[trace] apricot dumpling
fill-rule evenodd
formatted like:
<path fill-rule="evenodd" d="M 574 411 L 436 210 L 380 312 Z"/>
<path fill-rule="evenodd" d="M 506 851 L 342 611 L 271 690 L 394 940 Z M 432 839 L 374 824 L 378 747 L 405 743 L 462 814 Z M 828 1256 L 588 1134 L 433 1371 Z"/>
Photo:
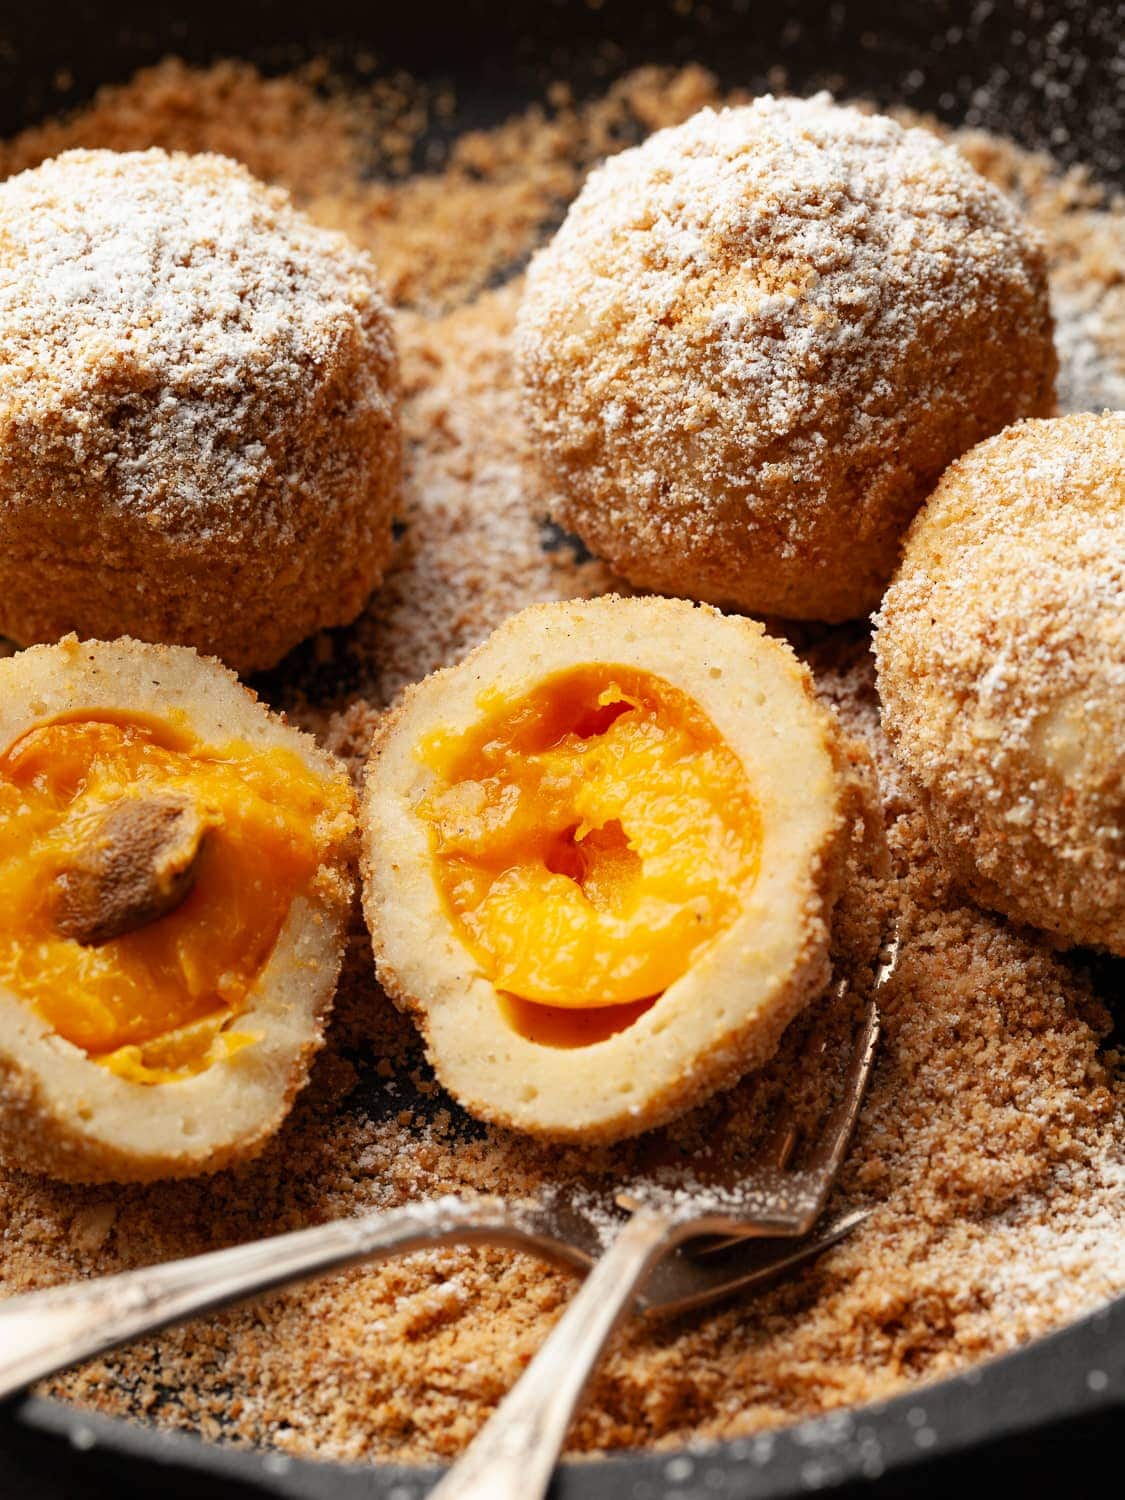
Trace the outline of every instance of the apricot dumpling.
<path fill-rule="evenodd" d="M 478 1117 L 555 1140 L 615 1140 L 662 1123 L 769 1058 L 789 1020 L 828 983 L 831 920 L 857 824 L 858 791 L 849 749 L 793 653 L 755 622 L 677 600 L 610 598 L 532 607 L 508 621 L 463 662 L 410 688 L 375 736 L 360 817 L 364 900 L 380 982 L 420 1024 L 436 1074 L 453 1096 Z"/>
<path fill-rule="evenodd" d="M 34 647 L 0 663 L 0 1152 L 20 1165 L 76 1181 L 148 1179 L 214 1170 L 259 1149 L 285 1117 L 318 1048 L 338 976 L 351 886 L 347 862 L 354 832 L 351 788 L 340 765 L 262 705 L 224 667 L 188 648 L 69 639 L 56 646 Z"/>
<path fill-rule="evenodd" d="M 1125 958 L 1125 411 L 1021 422 L 979 445 L 947 470 L 909 532 L 899 573 L 883 600 L 874 641 L 883 724 L 889 744 L 918 799 L 936 850 L 967 893 L 1014 921 L 1041 929 L 1060 947 L 1095 946 Z"/>

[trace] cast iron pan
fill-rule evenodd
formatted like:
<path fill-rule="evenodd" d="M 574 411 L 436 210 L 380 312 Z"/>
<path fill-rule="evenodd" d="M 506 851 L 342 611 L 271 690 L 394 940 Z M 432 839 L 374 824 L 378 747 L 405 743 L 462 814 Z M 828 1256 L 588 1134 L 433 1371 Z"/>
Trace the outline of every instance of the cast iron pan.
<path fill-rule="evenodd" d="M 0 11 L 0 134 L 80 102 L 104 82 L 120 80 L 171 51 L 198 63 L 225 55 L 248 56 L 267 70 L 281 70 L 313 52 L 328 52 L 345 71 L 352 51 L 375 51 L 383 66 L 453 83 L 464 106 L 460 124 L 488 125 L 540 96 L 546 81 L 566 76 L 581 94 L 601 88 L 609 76 L 644 62 L 701 61 L 729 83 L 765 89 L 767 71 L 780 63 L 797 93 L 823 86 L 932 110 L 944 118 L 1002 130 L 1028 146 L 1046 146 L 1064 162 L 1087 161 L 1106 182 L 1122 185 L 1125 142 L 1122 24 L 1118 5 L 1077 0 L 845 0 L 762 5 L 756 0 L 639 0 L 526 0 L 414 0 L 406 5 L 317 0 L 312 5 L 199 1 L 177 14 L 156 3 L 44 3 Z M 684 1454 L 632 1455 L 564 1465 L 555 1488 L 560 1500 L 720 1500 L 829 1491 L 836 1496 L 940 1495 L 1000 1486 L 1012 1494 L 1057 1496 L 1060 1484 L 1083 1491 L 1094 1473 L 1111 1474 L 1125 1415 L 1125 1297 L 1091 1316 L 1004 1358 L 882 1405 L 832 1416 L 775 1434 Z M 0 1408 L 0 1495 L 75 1500 L 96 1496 L 300 1497 L 310 1500 L 422 1500 L 435 1474 L 417 1469 L 343 1467 L 208 1444 L 36 1398 Z M 1105 989 L 1121 993 L 1121 966 L 1106 966 Z M 58 89 L 61 68 L 72 81 Z"/>

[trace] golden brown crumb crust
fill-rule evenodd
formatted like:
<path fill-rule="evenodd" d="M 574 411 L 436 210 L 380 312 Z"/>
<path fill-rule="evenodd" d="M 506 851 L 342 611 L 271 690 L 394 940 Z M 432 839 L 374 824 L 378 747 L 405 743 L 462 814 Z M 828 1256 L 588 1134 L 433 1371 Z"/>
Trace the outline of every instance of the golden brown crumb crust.
<path fill-rule="evenodd" d="M 516 337 L 527 417 L 551 486 L 553 514 L 634 584 L 785 617 L 840 621 L 874 609 L 896 562 L 903 530 L 948 461 L 1017 417 L 1054 411 L 1056 361 L 1041 244 L 1002 195 L 933 135 L 817 98 L 805 101 L 765 97 L 736 110 L 706 111 L 614 158 L 592 174 L 553 241 L 530 266 Z"/>
<path fill-rule="evenodd" d="M 1051 933 L 1060 943 L 1101 946 L 1125 955 L 1125 412 L 1022 423 L 978 446 L 948 470 L 908 536 L 902 566 L 883 603 L 875 639 L 884 727 L 927 812 L 933 839 L 967 889 L 987 905 Z"/>
<path fill-rule="evenodd" d="M 0 631 L 23 643 L 56 640 L 72 629 L 92 637 L 131 636 L 196 646 L 245 672 L 271 665 L 314 629 L 354 619 L 387 566 L 400 484 L 399 373 L 390 317 L 367 256 L 295 212 L 286 193 L 257 183 L 244 168 L 221 157 L 75 150 L 0 184 Z"/>
<path fill-rule="evenodd" d="M 142 1181 L 212 1172 L 255 1155 L 284 1120 L 322 1044 L 342 961 L 343 935 L 351 894 L 352 817 L 349 813 L 322 829 L 327 855 L 310 884 L 296 896 L 267 964 L 250 993 L 237 1025 L 258 1040 L 187 1079 L 152 1086 L 117 1076 L 55 1033 L 19 996 L 0 985 L 0 1155 L 9 1165 L 74 1182 Z M 264 706 L 227 669 L 187 648 L 151 646 L 134 641 L 82 642 L 71 636 L 56 646 L 36 646 L 0 662 L 0 744 L 6 745 L 38 720 L 89 708 L 156 715 L 178 713 L 205 744 L 240 739 L 262 749 L 286 748 L 327 781 L 343 776 L 338 762 Z"/>
<path fill-rule="evenodd" d="M 817 1416 L 854 1407 L 911 1391 L 1023 1344 L 1125 1290 L 1125 1227 L 1120 1174 L 1125 1144 L 1125 1090 L 1107 1032 L 1112 1020 L 1086 967 L 963 897 L 952 883 L 880 731 L 865 632 L 844 628 L 802 655 L 849 733 L 863 736 L 878 760 L 904 947 L 897 978 L 882 1000 L 884 1031 L 875 1077 L 835 1204 L 872 1213 L 850 1240 L 778 1287 L 676 1320 L 634 1320 L 621 1330 L 568 1436 L 574 1453 L 744 1440 L 746 1452 L 766 1456 L 776 1427 Z M 615 586 L 605 566 L 543 547 L 537 517 L 548 501 L 518 413 L 510 340 L 521 280 L 480 296 L 490 277 L 522 262 L 579 187 L 592 159 L 723 98 L 703 68 L 641 69 L 577 106 L 560 85 L 547 101 L 490 130 L 460 133 L 443 169 L 394 180 L 420 124 L 448 103 L 393 79 L 336 100 L 313 78 L 261 75 L 234 61 L 200 71 L 170 61 L 107 90 L 72 120 L 47 122 L 0 146 L 0 173 L 20 169 L 72 145 L 222 151 L 292 190 L 302 208 L 370 249 L 400 309 L 408 454 L 403 539 L 383 589 L 356 625 L 289 660 L 273 691 L 359 773 L 380 713 L 404 685 L 459 659 L 516 609 L 540 600 L 603 593 Z M 508 1251 L 453 1247 L 327 1277 L 135 1342 L 41 1387 L 82 1407 L 229 1442 L 360 1464 L 434 1462 L 460 1452 L 543 1341 L 574 1291 L 572 1278 Z M 196 1181 L 85 1189 L 0 1169 L 4 1293 L 108 1273 L 456 1190 L 533 1195 L 576 1172 L 631 1170 L 630 1143 L 597 1152 L 540 1145 L 494 1127 L 471 1126 L 429 1078 L 414 1025 L 376 990 L 367 931 L 354 925 L 328 1042 L 287 1122 L 254 1162 Z M 1067 408 L 1125 404 L 1125 213 L 1090 176 L 981 132 L 956 132 L 957 148 L 1019 204 L 1046 238 Z M 762 1072 L 667 1129 L 680 1149 L 752 1139 L 783 1087 L 790 1091 L 803 1038 L 792 1035 Z M 856 905 L 837 961 L 867 950 L 882 909 L 877 893 L 849 878 Z"/>

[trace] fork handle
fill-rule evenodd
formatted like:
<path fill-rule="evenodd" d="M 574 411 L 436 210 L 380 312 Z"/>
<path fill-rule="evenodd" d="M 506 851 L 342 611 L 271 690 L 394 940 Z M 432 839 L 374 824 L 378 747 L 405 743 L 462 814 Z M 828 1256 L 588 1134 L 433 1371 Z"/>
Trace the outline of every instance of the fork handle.
<path fill-rule="evenodd" d="M 455 1466 L 430 1493 L 430 1500 L 541 1500 L 546 1495 L 570 1422 L 601 1354 L 655 1264 L 686 1235 L 674 1216 L 639 1209 L 626 1223 L 573 1298 L 563 1316 L 524 1373 Z"/>
<path fill-rule="evenodd" d="M 493 1198 L 463 1200 L 449 1196 L 430 1202 L 313 1227 L 151 1267 L 11 1298 L 0 1303 L 0 1400 L 33 1381 L 163 1326 L 285 1284 L 363 1261 L 374 1260 L 449 1241 L 484 1241 L 527 1244 L 528 1238 L 517 1212 Z"/>

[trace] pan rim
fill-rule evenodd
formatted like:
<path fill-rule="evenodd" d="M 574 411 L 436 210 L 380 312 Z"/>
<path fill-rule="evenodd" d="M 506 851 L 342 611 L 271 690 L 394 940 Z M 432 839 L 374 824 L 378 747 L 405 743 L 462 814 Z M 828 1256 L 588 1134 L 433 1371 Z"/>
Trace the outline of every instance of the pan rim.
<path fill-rule="evenodd" d="M 1125 1412 L 1125 1293 L 1078 1318 L 1006 1353 L 881 1401 L 836 1411 L 749 1437 L 672 1450 L 632 1450 L 567 1458 L 553 1493 L 560 1500 L 602 1500 L 620 1497 L 622 1478 L 658 1484 L 655 1493 L 670 1497 L 717 1474 L 726 1488 L 708 1487 L 708 1493 L 730 1494 L 729 1481 L 754 1474 L 756 1497 L 782 1496 L 813 1487 L 824 1493 L 856 1480 L 881 1478 L 919 1462 L 953 1457 L 1073 1420 Z M 35 1432 L 87 1455 L 96 1449 L 139 1462 L 150 1474 L 152 1464 L 176 1465 L 192 1473 L 255 1485 L 261 1493 L 311 1500 L 420 1500 L 442 1471 L 440 1466 L 409 1466 L 378 1462 L 366 1465 L 287 1455 L 276 1449 L 242 1447 L 125 1418 L 108 1416 L 63 1400 L 32 1394 L 0 1407 L 0 1453 L 6 1427 Z"/>

